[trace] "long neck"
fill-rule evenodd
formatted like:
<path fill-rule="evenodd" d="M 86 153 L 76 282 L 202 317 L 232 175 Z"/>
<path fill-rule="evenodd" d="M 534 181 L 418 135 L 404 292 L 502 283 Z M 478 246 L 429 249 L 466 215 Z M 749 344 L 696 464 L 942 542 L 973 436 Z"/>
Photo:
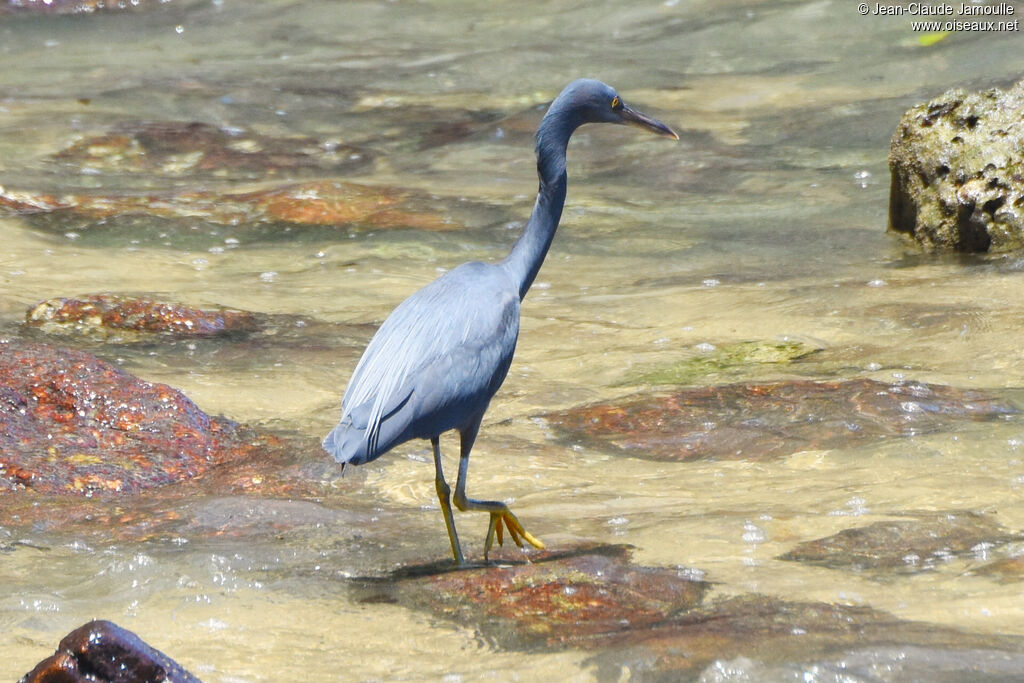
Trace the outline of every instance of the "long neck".
<path fill-rule="evenodd" d="M 568 112 L 557 106 L 557 101 L 549 110 L 538 129 L 536 149 L 540 184 L 534 208 L 526 227 L 509 254 L 501 263 L 518 285 L 520 299 L 524 298 L 535 279 L 551 244 L 559 222 L 565 200 L 567 184 L 566 167 L 566 148 L 573 131 L 582 121 L 577 120 Z"/>

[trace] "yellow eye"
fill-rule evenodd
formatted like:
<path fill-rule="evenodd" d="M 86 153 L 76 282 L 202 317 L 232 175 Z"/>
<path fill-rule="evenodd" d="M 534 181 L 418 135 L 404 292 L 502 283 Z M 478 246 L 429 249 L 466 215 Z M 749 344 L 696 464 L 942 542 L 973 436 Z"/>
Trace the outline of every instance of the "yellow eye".
<path fill-rule="evenodd" d="M 617 110 L 621 108 L 622 104 L 619 97 L 615 96 L 611 102 L 611 106 L 612 110 Z"/>

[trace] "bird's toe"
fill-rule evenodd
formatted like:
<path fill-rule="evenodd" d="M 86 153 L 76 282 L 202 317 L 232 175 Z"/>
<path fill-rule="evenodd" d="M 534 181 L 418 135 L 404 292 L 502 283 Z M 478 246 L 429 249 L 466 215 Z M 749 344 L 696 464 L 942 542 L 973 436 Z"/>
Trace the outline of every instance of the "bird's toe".
<path fill-rule="evenodd" d="M 519 549 L 524 547 L 524 541 L 536 548 L 541 549 L 545 548 L 543 543 L 523 528 L 517 517 L 511 511 L 507 510 L 492 512 L 487 538 L 485 542 L 485 559 L 492 546 L 495 537 L 499 545 L 503 545 L 505 531 L 507 530 L 509 536 Z"/>

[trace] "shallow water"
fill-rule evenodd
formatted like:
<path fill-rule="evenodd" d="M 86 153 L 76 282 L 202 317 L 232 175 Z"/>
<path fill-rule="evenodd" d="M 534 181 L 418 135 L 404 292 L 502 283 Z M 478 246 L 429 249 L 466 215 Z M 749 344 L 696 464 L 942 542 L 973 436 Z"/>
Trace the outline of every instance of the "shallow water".
<path fill-rule="evenodd" d="M 188 233 L 123 228 L 67 234 L 12 217 L 0 218 L 0 335 L 17 334 L 26 308 L 43 298 L 107 291 L 346 323 L 377 323 L 409 293 L 463 260 L 501 258 L 529 214 L 536 185 L 530 132 L 561 85 L 583 74 L 609 81 L 632 103 L 678 129 L 679 144 L 622 129 L 584 128 L 569 147 L 569 196 L 560 232 L 525 307 L 515 364 L 486 418 L 472 461 L 470 494 L 505 498 L 530 530 L 553 547 L 580 539 L 633 544 L 637 563 L 700 568 L 720 595 L 758 592 L 790 599 L 874 606 L 899 616 L 983 632 L 1024 635 L 1024 600 L 1018 586 L 963 574 L 984 557 L 909 576 L 879 578 L 774 560 L 797 543 L 904 511 L 968 509 L 995 513 L 1008 529 L 1024 529 L 1024 424 L 1012 420 L 854 447 L 800 453 L 771 462 L 654 462 L 560 444 L 535 415 L 637 391 L 623 383 L 633 371 L 738 341 L 795 339 L 813 345 L 837 360 L 758 368 L 740 379 L 870 377 L 999 390 L 1024 387 L 1019 261 L 926 256 L 886 232 L 889 139 L 903 110 L 954 85 L 974 89 L 1010 83 L 1024 68 L 1019 32 L 958 34 L 924 47 L 905 17 L 862 17 L 845 1 L 597 3 L 409 3 L 173 2 L 135 12 L 49 17 L 0 16 L 0 184 L 14 189 L 141 191 L 197 186 L 195 178 L 85 172 L 47 160 L 49 154 L 125 120 L 192 121 L 352 143 L 371 151 L 375 161 L 345 180 L 422 190 L 464 229 L 454 231 L 313 229 L 274 236 L 200 222 Z M 586 653 L 510 653 L 492 649 L 472 631 L 397 606 L 353 601 L 343 577 L 447 556 L 426 445 L 413 443 L 358 470 L 360 506 L 382 510 L 377 520 L 298 506 L 275 511 L 299 525 L 277 535 L 95 545 L 34 529 L 0 527 L 0 541 L 25 541 L 0 557 L 0 679 L 14 680 L 48 654 L 67 630 L 97 616 L 134 630 L 206 681 L 591 679 Z M 207 412 L 316 439 L 331 427 L 359 349 L 304 346 L 300 338 L 256 354 L 156 348 L 99 351 L 142 377 L 180 388 Z M 478 555 L 486 519 L 460 515 L 463 545 Z M 353 524 L 390 525 L 352 556 Z M 254 179 L 209 177 L 201 185 L 242 190 L 263 185 Z M 206 511 L 229 516 L 228 502 L 211 500 Z"/>

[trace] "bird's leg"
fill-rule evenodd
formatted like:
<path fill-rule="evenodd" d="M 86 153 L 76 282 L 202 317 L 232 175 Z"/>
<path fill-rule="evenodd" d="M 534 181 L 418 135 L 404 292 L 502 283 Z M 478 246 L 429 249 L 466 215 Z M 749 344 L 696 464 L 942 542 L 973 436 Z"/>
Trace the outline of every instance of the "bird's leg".
<path fill-rule="evenodd" d="M 503 527 L 507 528 L 509 535 L 518 547 L 522 548 L 524 540 L 539 549 L 543 549 L 545 545 L 524 529 L 518 519 L 503 502 L 478 500 L 467 497 L 465 491 L 470 452 L 479 428 L 479 418 L 469 427 L 461 432 L 461 450 L 458 477 L 453 502 L 460 511 L 473 510 L 484 510 L 490 513 L 489 527 L 485 541 L 484 556 L 486 561 L 496 534 L 499 545 L 503 545 Z"/>
<path fill-rule="evenodd" d="M 435 467 L 435 487 L 440 503 L 455 562 L 461 567 L 466 565 L 456 531 L 450 500 L 450 488 L 444 478 L 442 466 L 439 442 L 439 437 L 431 438 Z"/>

